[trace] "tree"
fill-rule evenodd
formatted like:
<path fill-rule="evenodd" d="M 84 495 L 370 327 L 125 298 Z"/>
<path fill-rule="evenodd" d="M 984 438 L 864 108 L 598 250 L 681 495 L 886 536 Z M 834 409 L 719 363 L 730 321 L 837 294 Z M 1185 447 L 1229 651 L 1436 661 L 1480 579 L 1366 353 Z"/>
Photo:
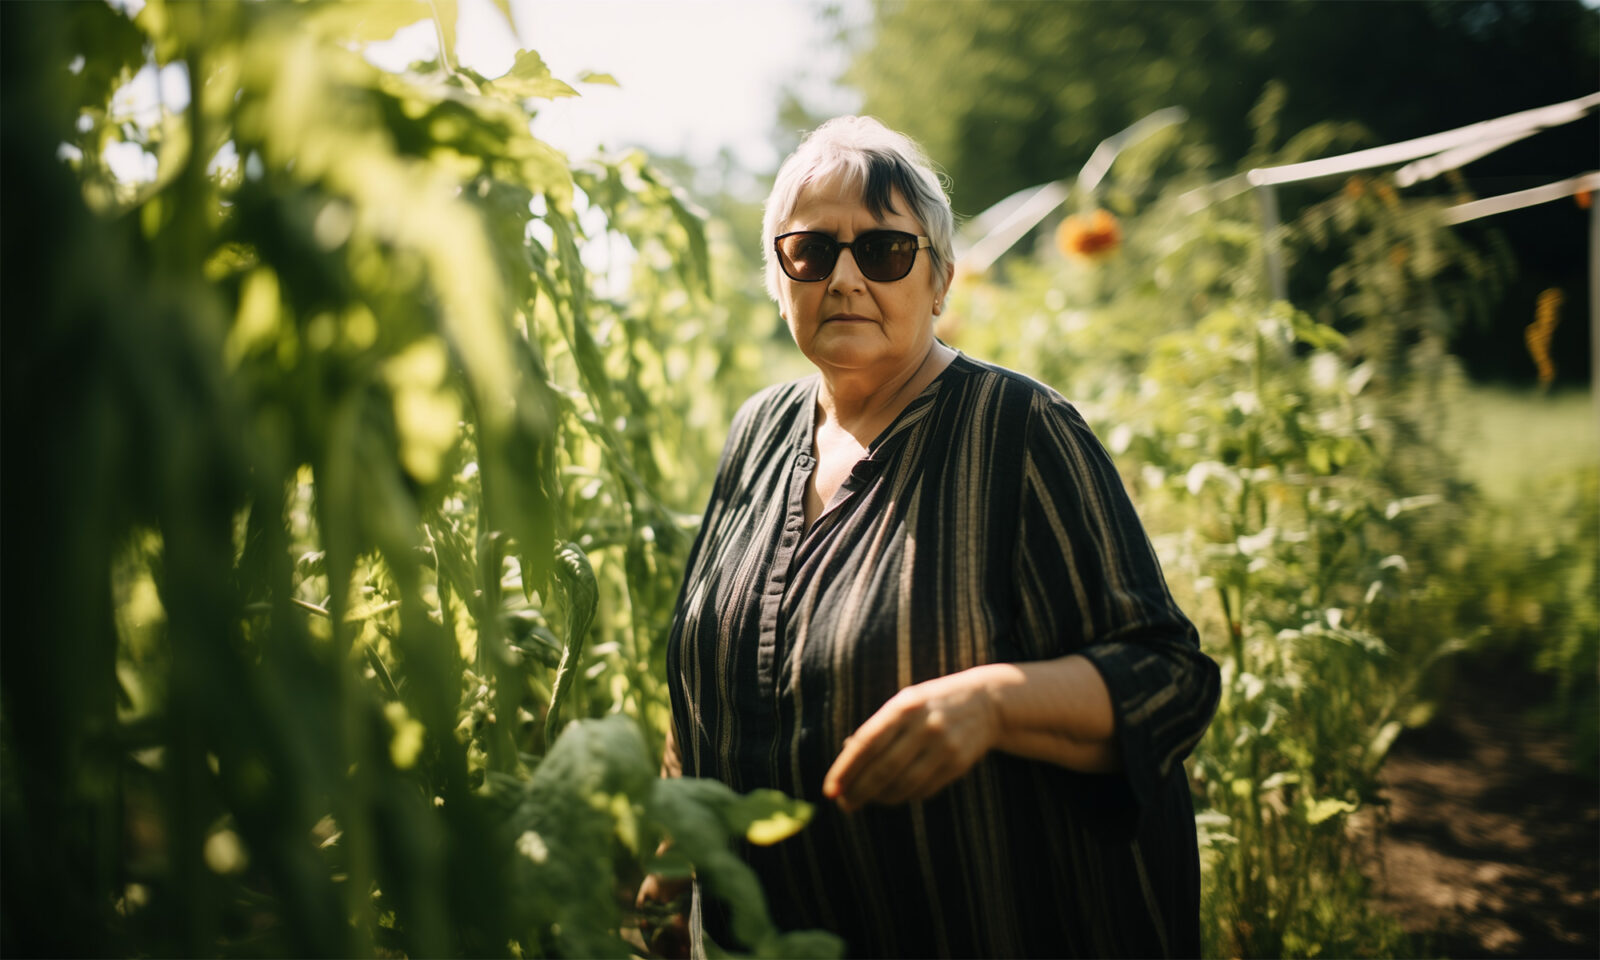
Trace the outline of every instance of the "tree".
<path fill-rule="evenodd" d="M 1271 80 L 1281 82 L 1289 93 L 1277 123 L 1288 134 L 1322 121 L 1360 121 L 1377 141 L 1405 138 L 1591 92 L 1596 74 L 1596 15 L 1578 3 L 1481 2 L 1356 5 L 1299 1 L 1269 4 L 1222 0 L 1194 3 L 1015 2 L 907 4 L 879 0 L 871 34 L 842 79 L 862 92 L 865 111 L 915 136 L 952 174 L 959 208 L 973 213 L 1014 190 L 1073 172 L 1098 141 L 1155 109 L 1176 104 L 1190 111 L 1190 132 L 1212 143 L 1225 167 L 1246 155 L 1254 138 L 1246 117 Z"/>
<path fill-rule="evenodd" d="M 1011 2 L 910 4 L 878 0 L 871 29 L 842 80 L 863 94 L 863 110 L 918 139 L 951 176 L 957 211 L 973 216 L 1015 190 L 1074 174 L 1099 141 L 1156 109 L 1176 105 L 1189 111 L 1184 138 L 1197 146 L 1172 158 L 1167 172 L 1193 168 L 1219 176 L 1264 160 L 1295 135 L 1319 123 L 1345 123 L 1338 144 L 1353 148 L 1404 139 L 1590 93 L 1600 72 L 1600 20 L 1580 3 L 1509 0 L 1367 4 L 1218 0 L 1190 3 Z M 1592 120 L 1543 134 L 1472 164 L 1465 186 L 1485 196 L 1600 166 Z M 1530 267 L 1506 301 L 1520 312 L 1543 286 L 1566 285 L 1569 302 L 1586 303 L 1583 246 L 1560 221 L 1562 210 L 1506 221 L 1508 244 Z M 1495 340 L 1482 345 L 1487 358 L 1520 357 L 1520 322 L 1509 350 Z M 1285 198 L 1285 217 L 1328 193 L 1311 188 Z M 1277 102 L 1252 119 L 1252 108 L 1268 99 Z M 1568 324 L 1560 336 L 1580 335 L 1582 324 Z M 1576 341 L 1566 351 L 1584 356 Z"/>

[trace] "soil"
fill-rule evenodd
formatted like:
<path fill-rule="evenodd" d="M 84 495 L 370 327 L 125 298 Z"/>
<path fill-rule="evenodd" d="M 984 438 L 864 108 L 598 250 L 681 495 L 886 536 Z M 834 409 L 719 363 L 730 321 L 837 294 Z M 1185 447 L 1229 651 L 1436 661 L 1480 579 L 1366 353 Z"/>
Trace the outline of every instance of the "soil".
<path fill-rule="evenodd" d="M 1517 670 L 1480 669 L 1458 676 L 1430 724 L 1402 735 L 1393 747 L 1382 776 L 1388 807 L 1378 834 L 1373 880 L 1384 907 L 1396 915 L 1422 955 L 1452 957 L 1600 957 L 1600 783 L 1574 772 L 1570 758 L 1570 735 L 1534 719 L 1552 694 L 1548 681 Z"/>

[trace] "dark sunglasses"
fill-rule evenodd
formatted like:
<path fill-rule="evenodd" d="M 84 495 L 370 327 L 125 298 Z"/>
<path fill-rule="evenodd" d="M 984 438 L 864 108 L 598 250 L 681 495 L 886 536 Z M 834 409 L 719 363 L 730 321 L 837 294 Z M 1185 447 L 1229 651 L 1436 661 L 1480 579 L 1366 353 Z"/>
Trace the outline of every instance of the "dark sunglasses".
<path fill-rule="evenodd" d="M 914 264 L 917 251 L 931 246 L 930 238 L 892 230 L 873 230 L 858 235 L 852 242 L 842 242 L 825 233 L 807 231 L 787 233 L 774 239 L 774 246 L 783 272 L 791 279 L 800 282 L 818 282 L 828 278 L 836 265 L 841 249 L 851 248 L 858 269 L 866 279 L 877 282 L 897 281 L 908 275 Z"/>

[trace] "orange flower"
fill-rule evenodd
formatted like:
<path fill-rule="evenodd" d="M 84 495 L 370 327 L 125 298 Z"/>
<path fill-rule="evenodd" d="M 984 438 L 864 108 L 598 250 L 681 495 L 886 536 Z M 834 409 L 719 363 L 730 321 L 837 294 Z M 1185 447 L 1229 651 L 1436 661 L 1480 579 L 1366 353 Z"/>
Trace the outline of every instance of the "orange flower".
<path fill-rule="evenodd" d="M 1357 176 L 1352 176 L 1344 183 L 1343 192 L 1347 199 L 1353 201 L 1360 198 L 1365 192 L 1366 186 L 1364 178 Z"/>
<path fill-rule="evenodd" d="M 1524 333 L 1526 344 L 1536 366 L 1540 383 L 1548 385 L 1555 379 L 1555 368 L 1550 352 L 1551 341 L 1555 330 L 1560 321 L 1560 309 L 1564 299 L 1562 291 L 1558 288 L 1551 288 L 1542 292 L 1537 299 L 1535 321 L 1526 327 Z"/>
<path fill-rule="evenodd" d="M 1065 255 L 1082 259 L 1097 259 L 1114 252 L 1121 242 L 1121 229 L 1115 217 L 1103 209 L 1096 209 L 1085 215 L 1072 215 L 1067 217 L 1058 228 L 1056 237 L 1057 245 Z"/>
<path fill-rule="evenodd" d="M 1574 194 L 1574 198 L 1579 208 L 1587 210 L 1592 206 L 1592 191 L 1588 190 L 1581 190 Z"/>

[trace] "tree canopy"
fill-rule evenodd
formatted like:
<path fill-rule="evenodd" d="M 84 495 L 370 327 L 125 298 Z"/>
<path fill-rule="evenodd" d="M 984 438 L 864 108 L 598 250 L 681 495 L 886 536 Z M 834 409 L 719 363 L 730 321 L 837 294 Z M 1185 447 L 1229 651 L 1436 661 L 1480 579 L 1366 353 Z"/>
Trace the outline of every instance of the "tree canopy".
<path fill-rule="evenodd" d="M 843 80 L 863 93 L 864 110 L 917 137 L 952 177 L 958 210 L 972 214 L 1019 188 L 1070 174 L 1086 159 L 1098 141 L 1158 108 L 1177 105 L 1189 110 L 1189 135 L 1213 146 L 1219 163 L 1229 167 L 1250 152 L 1255 135 L 1247 116 L 1274 80 L 1288 91 L 1275 122 L 1286 136 L 1322 121 L 1359 121 L 1377 142 L 1416 136 L 1592 92 L 1597 74 L 1597 15 L 1577 2 L 1537 3 L 1514 0 L 1365 4 L 1223 0 L 1136 3 L 1018 2 L 913 4 L 878 0 L 871 40 L 857 52 Z M 1594 156 L 1593 139 L 1551 133 L 1540 145 L 1535 163 L 1512 151 L 1490 171 L 1541 172 L 1558 157 Z"/>
<path fill-rule="evenodd" d="M 1272 3 L 1220 0 L 1127 3 L 1014 1 L 916 4 L 875 0 L 871 28 L 841 80 L 861 93 L 864 111 L 917 138 L 949 175 L 956 212 L 971 217 L 1018 189 L 1075 174 L 1100 141 L 1157 109 L 1179 105 L 1189 113 L 1173 163 L 1221 176 L 1246 166 L 1275 162 L 1297 134 L 1318 127 L 1292 151 L 1322 155 L 1416 137 L 1592 93 L 1600 76 L 1600 15 L 1577 1 L 1490 0 L 1355 4 L 1294 0 Z M 1467 226 L 1464 235 L 1513 254 L 1519 274 L 1503 291 L 1503 316 L 1492 326 L 1460 326 L 1454 343 L 1477 376 L 1531 377 L 1520 334 L 1543 290 L 1561 287 L 1571 305 L 1588 302 L 1584 212 L 1567 202 Z M 1600 167 L 1594 117 L 1540 134 L 1472 162 L 1461 180 L 1434 180 L 1415 189 L 1427 193 L 1465 189 L 1482 197 L 1534 186 Z M 1587 373 L 1587 331 L 1580 321 L 1560 326 L 1555 351 L 1569 358 L 1561 374 L 1581 378 Z M 1283 216 L 1326 196 L 1335 183 L 1285 192 Z M 1326 272 L 1306 263 L 1295 279 L 1300 289 L 1326 284 Z"/>

